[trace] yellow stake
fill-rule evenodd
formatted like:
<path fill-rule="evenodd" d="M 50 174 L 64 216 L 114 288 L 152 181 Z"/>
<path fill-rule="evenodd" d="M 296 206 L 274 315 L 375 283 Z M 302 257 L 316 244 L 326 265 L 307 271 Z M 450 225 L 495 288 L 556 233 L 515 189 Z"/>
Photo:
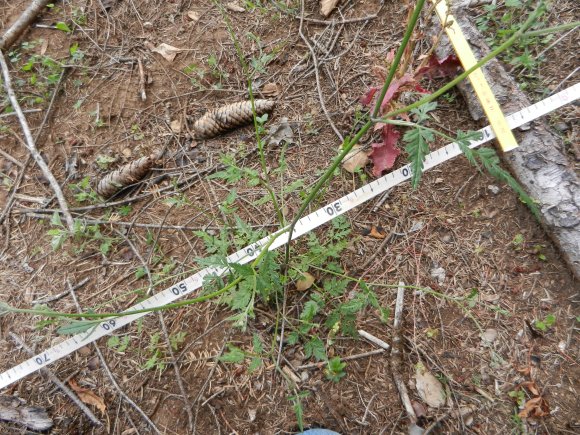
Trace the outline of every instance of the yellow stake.
<path fill-rule="evenodd" d="M 502 151 L 507 152 L 519 146 L 486 79 L 480 68 L 471 73 L 468 77 L 481 104 L 501 147 Z M 457 23 L 455 19 L 448 11 L 446 0 L 432 0 L 436 5 L 435 9 L 438 16 L 445 27 L 446 32 L 465 71 L 475 65 L 477 61 L 460 27 Z"/>

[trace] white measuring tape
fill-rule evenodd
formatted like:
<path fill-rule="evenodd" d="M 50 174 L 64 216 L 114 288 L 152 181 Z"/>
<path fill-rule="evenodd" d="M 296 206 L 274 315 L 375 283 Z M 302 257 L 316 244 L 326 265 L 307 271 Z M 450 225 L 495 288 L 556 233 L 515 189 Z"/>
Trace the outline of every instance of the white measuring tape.
<path fill-rule="evenodd" d="M 96 340 L 144 316 L 149 313 L 129 314 L 132 310 L 140 310 L 163 306 L 191 293 L 202 287 L 204 277 L 210 274 L 225 274 L 226 268 L 206 268 L 124 311 L 128 314 L 103 321 L 90 331 L 78 334 L 0 374 L 0 389 L 7 386 Z M 292 240 L 301 236 L 375 197 L 389 189 L 411 178 L 411 165 L 406 165 L 330 203 L 299 220 L 292 235 Z M 580 98 L 580 83 L 573 86 L 507 117 L 508 125 L 513 129 L 532 121 Z M 234 253 L 227 258 L 228 263 L 245 264 L 258 256 L 261 248 L 276 237 L 268 249 L 273 250 L 288 243 L 288 233 L 277 231 L 278 236 L 272 234 Z M 428 170 L 461 154 L 459 146 L 454 142 L 427 155 L 424 162 L 424 170 Z M 482 134 L 482 139 L 470 142 L 470 147 L 474 148 L 496 137 L 491 128 L 488 126 L 478 131 Z"/>

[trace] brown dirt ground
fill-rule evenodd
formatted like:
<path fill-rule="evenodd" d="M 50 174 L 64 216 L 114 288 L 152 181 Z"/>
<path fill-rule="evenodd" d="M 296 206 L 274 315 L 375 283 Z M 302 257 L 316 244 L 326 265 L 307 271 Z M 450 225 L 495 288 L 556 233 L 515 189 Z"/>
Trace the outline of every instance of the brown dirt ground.
<path fill-rule="evenodd" d="M 483 329 L 496 329 L 499 337 L 489 346 L 483 346 L 476 323 L 452 302 L 417 292 L 407 292 L 403 331 L 405 342 L 401 371 L 414 402 L 424 408 L 413 384 L 414 365 L 420 361 L 447 383 L 448 403 L 440 409 L 425 409 L 419 423 L 437 433 L 578 433 L 578 386 L 580 348 L 577 334 L 578 288 L 546 234 L 506 185 L 495 195 L 487 186 L 498 184 L 487 175 L 476 173 L 463 158 L 426 173 L 421 188 L 415 191 L 408 185 L 397 186 L 381 206 L 377 199 L 347 214 L 354 235 L 340 262 L 346 271 L 371 282 L 394 284 L 402 281 L 452 296 L 465 296 L 474 288 L 480 292 L 470 313 Z M 189 138 L 186 124 L 209 108 L 247 98 L 247 88 L 234 47 L 218 9 L 209 2 L 91 1 L 58 2 L 39 22 L 48 25 L 84 15 L 87 21 L 70 35 L 53 29 L 33 28 L 20 41 L 45 40 L 23 54 L 41 53 L 66 62 L 70 45 L 77 43 L 86 56 L 63 77 L 49 120 L 37 142 L 56 177 L 62 184 L 77 217 L 118 220 L 158 226 L 151 231 L 166 262 L 174 261 L 176 274 L 195 267 L 194 259 L 205 255 L 203 244 L 187 229 L 161 228 L 172 225 L 219 231 L 222 220 L 218 207 L 232 187 L 195 174 L 215 167 L 222 152 L 253 148 L 250 128 L 196 144 Z M 244 366 L 215 363 L 227 341 L 250 350 L 253 332 L 269 343 L 276 307 L 260 306 L 246 333 L 229 329 L 225 308 L 207 303 L 164 313 L 165 324 L 170 334 L 187 333 L 175 356 L 194 417 L 196 433 L 293 433 L 298 427 L 288 396 L 294 394 L 270 363 L 250 375 Z M 30 307 L 33 300 L 65 291 L 67 280 L 74 284 L 88 277 L 88 284 L 77 292 L 81 306 L 110 310 L 126 309 L 138 298 L 132 290 L 147 283 L 134 275 L 141 262 L 122 238 L 105 257 L 92 242 L 80 254 L 72 241 L 54 253 L 50 248 L 49 221 L 30 214 L 31 209 L 56 208 L 55 202 L 41 203 L 53 194 L 40 173 L 32 164 L 25 174 L 11 213 L 2 230 L 0 264 L 0 299 L 18 307 Z M 227 13 L 248 60 L 261 56 L 257 43 L 246 36 L 249 31 L 261 38 L 264 52 L 280 51 L 254 83 L 259 90 L 264 83 L 278 83 L 282 90 L 271 124 L 287 116 L 295 131 L 297 144 L 289 149 L 284 183 L 301 179 L 309 186 L 336 154 L 339 142 L 322 111 L 310 59 L 302 60 L 309 51 L 298 34 L 299 21 L 277 10 L 272 2 L 262 1 L 263 9 Z M 377 355 L 348 362 L 346 378 L 336 384 L 327 380 L 322 370 L 302 371 L 298 389 L 311 392 L 304 402 L 304 421 L 308 427 L 322 426 L 347 434 L 406 433 L 408 421 L 393 382 L 389 356 Z M 387 2 L 374 20 L 341 25 L 304 22 L 306 34 L 331 50 L 336 57 L 320 68 L 322 88 L 328 110 L 341 133 L 350 131 L 358 99 L 374 81 L 372 66 L 385 64 L 386 55 L 401 38 L 407 10 L 397 2 Z M 56 424 L 51 433 L 153 433 L 144 419 L 118 395 L 90 346 L 50 366 L 62 381 L 73 379 L 105 400 L 106 412 L 90 407 L 105 425 L 102 429 L 92 427 L 86 416 L 43 376 L 34 374 L 3 391 L 47 409 Z M 151 335 L 162 330 L 158 315 L 149 315 L 140 323 L 117 332 L 132 339 L 124 354 L 111 350 L 103 339 L 97 342 L 121 389 L 152 419 L 161 433 L 188 434 L 188 414 L 171 364 L 164 370 L 144 370 Z M 84 210 L 66 185 L 79 180 L 64 166 L 73 158 L 78 159 L 77 173 L 95 179 L 104 172 L 94 163 L 100 154 L 118 158 L 113 167 L 164 147 L 168 147 L 162 166 L 139 192 L 151 194 L 133 203 L 128 217 L 119 216 L 119 208 Z M 10 315 L 0 318 L 0 371 L 27 358 L 7 336 L 14 331 L 37 351 L 59 342 L 54 326 L 35 328 L 38 318 Z M 509 393 L 532 379 L 549 405 L 550 415 L 517 424 L 512 416 L 519 411 Z M 236 205 L 242 218 L 253 225 L 274 228 L 273 208 L 252 205 L 265 191 L 240 184 Z M 578 65 L 571 37 L 552 49 L 560 61 L 543 69 L 543 85 L 553 88 Z M 436 113 L 446 130 L 478 128 L 468 117 L 464 102 L 458 94 L 452 101 L 442 101 Z M 125 233 L 154 272 L 160 272 L 143 227 L 134 226 Z M 376 349 L 365 341 L 339 336 L 326 351 L 344 357 Z M 321 204 L 361 186 L 360 178 L 344 172 L 332 180 Z M 390 342 L 392 326 L 385 326 L 372 311 L 359 313 L 356 326 Z M 367 16 L 377 11 L 379 1 L 346 1 L 340 10 L 346 18 Z M 380 225 L 394 235 L 365 270 L 358 270 L 383 242 L 362 234 L 371 225 Z M 21 96 L 43 96 L 29 81 L 21 59 L 12 72 Z M 1 149 L 22 163 L 28 155 L 12 133 L 0 133 Z M 146 43 L 165 43 L 185 49 L 170 63 L 148 49 Z M 574 109 L 566 108 L 551 116 L 554 123 L 565 121 L 572 128 L 562 133 L 564 140 L 574 144 Z M 20 12 L 26 1 L 0 2 L 1 28 Z M 553 313 L 558 321 L 545 333 L 536 335 L 528 325 Z M 136 59 L 141 59 L 149 78 L 146 102 L 139 100 L 139 74 Z M 2 178 L 14 181 L 22 169 L 0 154 Z M 45 94 L 43 103 L 23 106 L 42 109 L 27 116 L 32 127 L 38 128 L 49 104 Z M 286 347 L 283 363 L 307 364 L 299 347 Z M 289 293 L 288 314 L 295 317 L 304 302 L 303 294 Z M 551 11 L 551 21 L 579 13 L 562 2 Z M 77 311 L 70 296 L 49 304 L 54 310 Z M 384 306 L 394 307 L 395 291 L 382 289 L 378 297 Z M 293 216 L 301 201 L 295 194 L 287 198 L 286 215 Z M 184 194 L 190 206 L 169 207 L 164 200 Z M 258 158 L 252 154 L 238 164 L 258 170 Z M 1 433 L 26 433 L 19 427 L 0 422 Z M 306 1 L 308 16 L 319 19 L 316 1 Z M 117 237 L 119 224 L 102 225 L 102 233 Z M 11 188 L 0 185 L 0 204 L 4 209 Z M 183 69 L 193 63 L 205 72 L 203 79 Z M 442 282 L 430 277 L 435 266 L 445 270 Z M 19 133 L 15 118 L 1 118 L 2 123 Z M 188 177 L 192 181 L 175 190 L 170 183 Z M 523 234 L 522 249 L 515 249 L 512 241 L 517 234 Z M 168 124 L 179 120 L 184 130 L 174 134 Z M 268 165 L 276 166 L 278 150 L 268 153 Z M 210 57 L 216 57 L 220 73 L 207 64 Z M 456 410 L 468 407 L 474 412 L 460 418 Z M 187 10 L 200 13 L 197 23 L 188 18 Z M 429 45 L 423 40 L 418 49 L 424 53 Z M 409 231 L 418 221 L 423 224 L 419 231 Z M 96 126 L 97 112 L 103 126 Z M 542 261 L 535 247 L 541 246 Z"/>

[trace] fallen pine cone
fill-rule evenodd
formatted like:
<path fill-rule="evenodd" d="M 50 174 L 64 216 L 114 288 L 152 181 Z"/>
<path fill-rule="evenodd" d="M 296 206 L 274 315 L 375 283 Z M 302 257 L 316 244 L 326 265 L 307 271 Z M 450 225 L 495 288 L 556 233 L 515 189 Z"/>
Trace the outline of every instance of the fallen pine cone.
<path fill-rule="evenodd" d="M 148 173 L 157 159 L 157 155 L 152 154 L 152 155 L 140 158 L 120 167 L 120 168 L 105 175 L 97 184 L 96 191 L 99 195 L 105 199 L 107 199 L 111 197 L 121 190 L 143 179 Z"/>
<path fill-rule="evenodd" d="M 196 139 L 207 139 L 226 132 L 234 128 L 242 126 L 251 123 L 253 119 L 252 105 L 251 101 L 244 101 L 223 106 L 217 109 L 210 111 L 204 115 L 194 123 L 193 128 Z M 273 110 L 275 104 L 274 100 L 256 99 L 254 105 L 257 117 Z"/>

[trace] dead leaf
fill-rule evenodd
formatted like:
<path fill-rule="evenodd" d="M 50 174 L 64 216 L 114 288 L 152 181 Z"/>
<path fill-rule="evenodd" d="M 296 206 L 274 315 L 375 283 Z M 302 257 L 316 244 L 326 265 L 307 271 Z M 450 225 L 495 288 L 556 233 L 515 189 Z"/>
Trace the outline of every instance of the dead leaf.
<path fill-rule="evenodd" d="M 95 406 L 100 412 L 104 414 L 106 410 L 106 405 L 103 399 L 92 391 L 90 389 L 79 386 L 75 380 L 71 379 L 68 383 L 73 391 L 76 392 L 79 398 L 82 402 L 86 404 Z"/>
<path fill-rule="evenodd" d="M 415 376 L 417 390 L 420 397 L 428 406 L 436 408 L 443 406 L 446 403 L 444 390 L 442 385 L 437 378 L 420 363 L 417 366 Z"/>
<path fill-rule="evenodd" d="M 526 388 L 529 392 L 535 396 L 540 396 L 540 394 L 537 386 L 535 382 L 533 381 L 526 381 L 521 384 L 521 386 Z"/>
<path fill-rule="evenodd" d="M 546 416 L 550 414 L 550 410 L 548 402 L 542 397 L 536 397 L 529 400 L 525 403 L 523 408 L 518 415 L 519 417 L 524 418 L 540 418 Z"/>
<path fill-rule="evenodd" d="M 198 12 L 191 10 L 187 12 L 187 14 L 188 18 L 194 22 L 196 22 L 200 19 L 200 15 Z"/>
<path fill-rule="evenodd" d="M 40 50 L 40 54 L 43 55 L 46 53 L 48 46 L 48 40 L 43 38 L 41 48 Z"/>
<path fill-rule="evenodd" d="M 324 17 L 328 17 L 330 14 L 335 8 L 340 0 L 321 0 L 320 3 L 320 12 Z"/>
<path fill-rule="evenodd" d="M 281 90 L 280 86 L 276 83 L 266 83 L 262 88 L 261 92 L 263 96 L 270 97 L 275 97 L 279 95 L 281 91 Z"/>
<path fill-rule="evenodd" d="M 227 3 L 225 7 L 229 10 L 235 12 L 245 12 L 245 9 L 235 2 L 229 2 L 231 3 Z"/>
<path fill-rule="evenodd" d="M 156 47 L 150 48 L 150 50 L 159 54 L 163 57 L 170 62 L 174 61 L 177 54 L 185 50 L 169 45 L 165 43 L 161 43 Z"/>
<path fill-rule="evenodd" d="M 392 168 L 396 159 L 401 151 L 395 146 L 400 137 L 400 132 L 391 125 L 388 124 L 383 126 L 381 134 L 383 139 L 383 143 L 374 143 L 371 145 L 373 149 L 369 156 L 373 163 L 373 176 L 380 177 L 383 171 Z"/>
<path fill-rule="evenodd" d="M 171 131 L 177 134 L 179 134 L 181 131 L 181 124 L 180 120 L 172 120 L 170 124 Z"/>
<path fill-rule="evenodd" d="M 454 55 L 450 55 L 442 59 L 438 59 L 434 54 L 429 59 L 428 65 L 416 71 L 415 76 L 418 79 L 425 77 L 425 76 L 432 79 L 437 78 L 441 78 L 455 76 L 461 66 L 459 59 Z"/>
<path fill-rule="evenodd" d="M 371 228 L 370 232 L 368 235 L 371 237 L 378 239 L 383 239 L 386 237 L 386 233 L 383 233 L 381 227 L 377 227 L 373 225 Z"/>
<path fill-rule="evenodd" d="M 300 291 L 304 291 L 310 288 L 313 284 L 315 280 L 314 276 L 307 272 L 303 272 L 302 277 L 297 280 L 296 285 L 296 290 Z"/>
<path fill-rule="evenodd" d="M 360 169 L 365 167 L 369 161 L 369 152 L 364 150 L 362 146 L 356 144 L 349 153 L 345 157 L 342 163 L 343 168 L 350 173 L 353 173 Z"/>
<path fill-rule="evenodd" d="M 267 140 L 269 145 L 278 145 L 282 142 L 289 144 L 294 143 L 293 139 L 294 135 L 293 131 L 288 121 L 288 118 L 284 117 L 280 119 L 279 123 L 272 126 L 269 130 Z"/>

